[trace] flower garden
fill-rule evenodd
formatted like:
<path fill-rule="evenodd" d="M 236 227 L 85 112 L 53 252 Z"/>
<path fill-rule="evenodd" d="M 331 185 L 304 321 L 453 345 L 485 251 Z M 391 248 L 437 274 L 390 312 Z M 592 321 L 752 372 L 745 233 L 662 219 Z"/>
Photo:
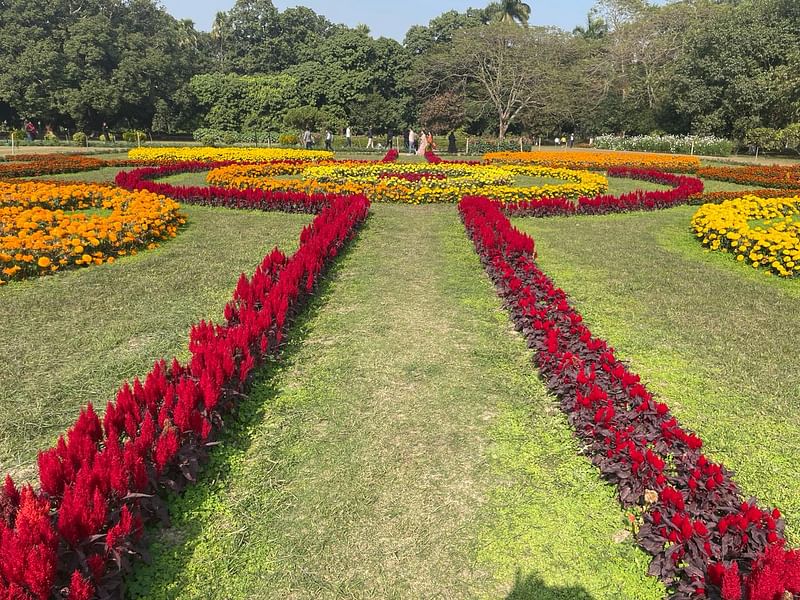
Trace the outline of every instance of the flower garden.
<path fill-rule="evenodd" d="M 41 364 L 22 377 L 13 361 L 0 378 L 12 395 L 0 396 L 0 458 L 9 474 L 0 495 L 0 598 L 209 597 L 277 597 L 326 589 L 357 596 L 393 589 L 403 596 L 489 597 L 545 587 L 558 597 L 784 600 L 800 596 L 799 503 L 793 492 L 798 434 L 796 340 L 800 274 L 798 167 L 709 167 L 694 157 L 620 152 L 571 151 L 488 154 L 483 161 L 408 160 L 391 151 L 382 161 L 338 160 L 331 153 L 277 149 L 141 148 L 121 160 L 40 156 L 0 165 L 0 298 L 9 314 L 26 314 L 57 331 L 76 319 L 61 298 L 49 309 L 45 289 L 89 299 L 81 319 L 105 312 L 90 303 L 109 297 L 114 309 L 92 328 L 93 343 L 54 340 L 19 320 L 0 341 L 8 356 L 42 349 Z M 149 344 L 139 331 L 160 312 L 192 325 L 163 345 Z M 47 426 L 18 408 L 28 393 L 46 394 L 59 383 L 75 394 L 35 408 Z M 94 365 L 91 376 L 52 356 L 71 352 Z M 92 169 L 117 167 L 115 185 L 90 184 Z M 83 184 L 57 180 L 66 172 L 87 172 Z M 136 361 L 114 367 L 125 353 L 136 353 Z"/>

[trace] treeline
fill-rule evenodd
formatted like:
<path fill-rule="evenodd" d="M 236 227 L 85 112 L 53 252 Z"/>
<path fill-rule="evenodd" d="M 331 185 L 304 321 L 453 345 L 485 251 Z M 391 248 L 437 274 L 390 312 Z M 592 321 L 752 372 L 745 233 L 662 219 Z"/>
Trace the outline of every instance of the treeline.
<path fill-rule="evenodd" d="M 270 0 L 238 0 L 230 11 L 218 13 L 211 32 L 199 32 L 190 20 L 176 20 L 151 0 L 0 0 L 0 122 L 27 119 L 91 133 L 109 129 L 142 129 L 160 133 L 191 132 L 198 129 L 242 134 L 293 131 L 303 127 L 387 131 L 420 124 L 439 132 L 462 130 L 471 134 L 547 136 L 555 132 L 649 134 L 654 132 L 717 135 L 747 141 L 748 133 L 766 128 L 778 131 L 800 121 L 800 3 L 795 0 L 683 0 L 659 6 L 640 0 L 601 0 L 588 16 L 586 24 L 572 32 L 527 26 L 529 8 L 522 2 L 507 0 L 464 12 L 448 11 L 423 26 L 412 26 L 403 42 L 371 36 L 368 28 L 338 25 L 304 7 L 278 10 Z"/>

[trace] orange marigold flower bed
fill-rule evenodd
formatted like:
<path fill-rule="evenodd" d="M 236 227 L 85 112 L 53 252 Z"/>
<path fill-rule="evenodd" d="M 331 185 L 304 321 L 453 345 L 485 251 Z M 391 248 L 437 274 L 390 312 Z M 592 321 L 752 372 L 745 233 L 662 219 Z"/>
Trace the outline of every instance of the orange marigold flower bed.
<path fill-rule="evenodd" d="M 504 164 L 535 164 L 550 167 L 583 170 L 605 170 L 615 167 L 629 167 L 645 169 L 652 169 L 670 172 L 692 173 L 700 169 L 700 159 L 693 156 L 650 153 L 581 150 L 558 150 L 556 151 L 510 152 L 497 152 L 484 155 L 484 160 L 489 163 Z"/>
<path fill-rule="evenodd" d="M 58 185 L 36 182 L 14 183 L 0 183 L 0 284 L 51 273 L 66 269 L 114 262 L 115 257 L 134 254 L 142 247 L 152 248 L 160 241 L 176 236 L 179 228 L 185 221 L 176 201 L 145 191 L 129 191 L 98 185 Z M 95 209 L 94 213 L 79 212 L 86 209 Z"/>

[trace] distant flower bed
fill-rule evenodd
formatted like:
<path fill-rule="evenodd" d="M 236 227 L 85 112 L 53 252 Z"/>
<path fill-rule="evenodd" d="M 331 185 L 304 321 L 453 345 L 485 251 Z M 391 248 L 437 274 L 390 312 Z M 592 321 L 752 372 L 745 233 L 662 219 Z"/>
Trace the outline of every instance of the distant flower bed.
<path fill-rule="evenodd" d="M 738 199 L 725 201 L 720 204 L 707 204 L 700 208 L 692 219 L 692 226 L 697 236 L 706 247 L 735 255 L 736 260 L 756 268 L 765 268 L 769 272 L 785 277 L 800 276 L 800 202 L 800 198 L 761 198 L 754 196 L 747 196 Z"/>
<path fill-rule="evenodd" d="M 144 191 L 131 192 L 110 187 L 94 185 L 57 185 L 34 182 L 16 184 L 0 184 L 0 284 L 50 273 L 65 269 L 114 262 L 116 257 L 133 254 L 143 247 L 154 248 L 158 241 L 176 236 L 179 226 L 185 222 L 175 201 Z M 86 209 L 103 209 L 111 212 L 107 215 L 77 212 Z"/>
<path fill-rule="evenodd" d="M 200 148 L 194 147 L 168 148 L 143 147 L 129 150 L 129 158 L 137 161 L 157 164 L 161 163 L 194 161 L 209 162 L 219 162 L 226 161 L 248 163 L 253 163 L 269 161 L 288 160 L 318 161 L 333 158 L 333 152 L 311 150 L 274 148 L 216 148 L 208 147 Z"/>
<path fill-rule="evenodd" d="M 729 156 L 734 148 L 734 144 L 729 140 L 712 136 L 677 136 L 673 135 L 653 136 L 641 136 L 621 137 L 610 135 L 602 135 L 594 139 L 594 146 L 599 149 L 622 151 L 658 152 L 678 154 L 693 154 L 711 156 Z"/>
<path fill-rule="evenodd" d="M 652 169 L 670 172 L 692 173 L 700 169 L 700 161 L 698 157 L 645 153 L 626 153 L 602 151 L 580 150 L 557 150 L 552 151 L 518 152 L 497 152 L 484 155 L 484 160 L 491 164 L 541 165 L 548 167 L 573 169 L 604 170 L 616 167 L 625 167 L 643 169 Z"/>
<path fill-rule="evenodd" d="M 108 166 L 126 166 L 138 164 L 134 161 L 118 160 L 107 160 L 97 157 L 75 154 L 51 153 L 53 154 L 24 154 L 7 157 L 5 162 L 0 162 L 0 178 L 36 177 L 64 173 L 80 172 L 99 169 Z"/>

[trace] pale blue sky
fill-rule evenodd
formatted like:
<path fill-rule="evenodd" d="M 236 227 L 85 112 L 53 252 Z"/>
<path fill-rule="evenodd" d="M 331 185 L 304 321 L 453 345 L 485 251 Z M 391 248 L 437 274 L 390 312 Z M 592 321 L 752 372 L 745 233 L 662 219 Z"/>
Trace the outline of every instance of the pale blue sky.
<path fill-rule="evenodd" d="M 471 6 L 484 7 L 490 0 L 356 0 L 305 0 L 300 2 L 283 0 L 273 0 L 275 5 L 282 10 L 291 6 L 304 5 L 334 22 L 354 26 L 362 23 L 368 25 L 373 35 L 391 37 L 401 41 L 409 27 L 416 24 L 426 25 L 430 19 L 448 10 L 454 9 L 462 11 Z M 570 30 L 576 25 L 585 23 L 587 13 L 596 0 L 528 0 L 533 12 L 532 25 L 554 25 Z M 208 0 L 202 3 L 195 0 L 161 0 L 166 9 L 177 18 L 191 18 L 200 30 L 209 30 L 216 11 L 231 9 L 236 0 Z"/>

